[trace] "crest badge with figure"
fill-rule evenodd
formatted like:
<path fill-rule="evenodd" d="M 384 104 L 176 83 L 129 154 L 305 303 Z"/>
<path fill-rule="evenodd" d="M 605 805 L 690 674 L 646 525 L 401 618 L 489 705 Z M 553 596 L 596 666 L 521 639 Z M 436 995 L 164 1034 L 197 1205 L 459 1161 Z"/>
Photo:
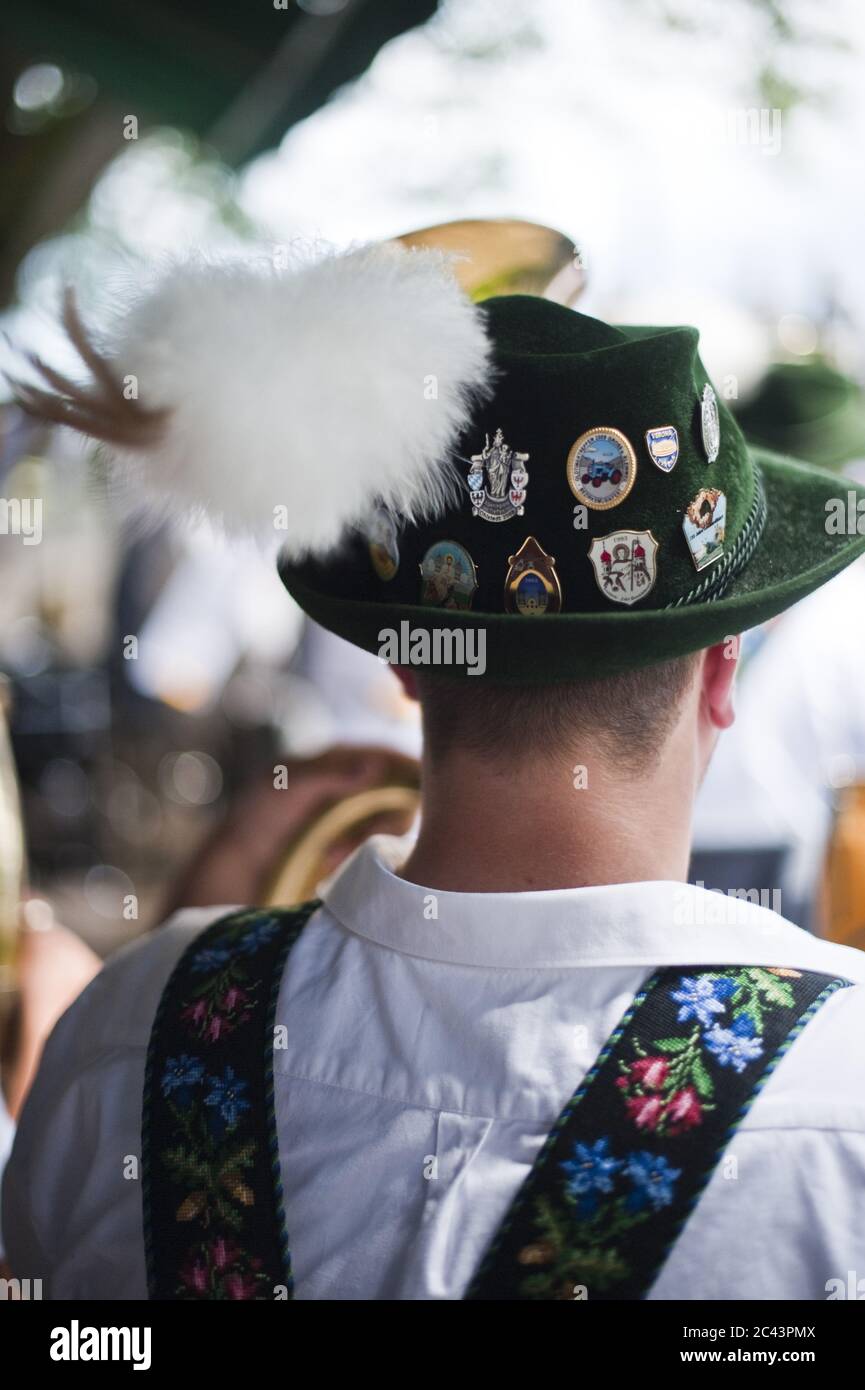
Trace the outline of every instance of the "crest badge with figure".
<path fill-rule="evenodd" d="M 656 559 L 658 544 L 651 531 L 620 530 L 594 539 L 588 553 L 600 591 L 612 601 L 630 606 L 643 598 L 651 591 L 656 579 Z"/>
<path fill-rule="evenodd" d="M 470 456 L 471 468 L 467 478 L 473 513 L 488 521 L 499 522 L 523 515 L 529 475 L 525 467 L 530 455 L 514 451 L 505 441 L 501 429 L 496 429 L 491 445 L 487 434 L 484 448 L 480 454 Z"/>

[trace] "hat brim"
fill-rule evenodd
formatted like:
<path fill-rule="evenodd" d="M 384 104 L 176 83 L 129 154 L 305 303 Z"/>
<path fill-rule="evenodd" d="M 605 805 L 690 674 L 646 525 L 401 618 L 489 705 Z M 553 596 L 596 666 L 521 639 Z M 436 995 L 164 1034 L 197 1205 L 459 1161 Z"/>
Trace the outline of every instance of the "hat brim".
<path fill-rule="evenodd" d="M 521 615 L 450 611 L 425 606 L 356 600 L 317 591 L 303 581 L 301 568 L 282 565 L 282 582 L 308 616 L 337 635 L 375 654 L 381 650 L 383 629 L 399 630 L 404 621 L 414 630 L 473 628 L 485 631 L 485 674 L 489 679 L 507 683 L 545 684 L 620 673 L 703 649 L 771 619 L 831 579 L 865 551 L 865 534 L 834 534 L 827 530 L 828 504 L 840 498 L 846 508 L 848 491 L 856 495 L 854 503 L 865 500 L 865 485 L 755 447 L 751 452 L 763 476 L 768 507 L 763 535 L 748 565 L 719 600 L 666 609 L 617 609 L 588 613 L 564 613 L 533 618 Z M 452 678 L 467 674 L 465 666 L 429 666 L 430 673 Z"/>

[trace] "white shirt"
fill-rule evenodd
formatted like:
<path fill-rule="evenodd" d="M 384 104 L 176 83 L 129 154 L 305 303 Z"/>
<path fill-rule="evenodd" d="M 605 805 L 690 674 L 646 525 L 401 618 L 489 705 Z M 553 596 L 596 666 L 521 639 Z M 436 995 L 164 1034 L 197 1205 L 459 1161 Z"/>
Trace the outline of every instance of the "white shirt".
<path fill-rule="evenodd" d="M 545 1137 L 644 980 L 657 965 L 730 963 L 783 965 L 846 975 L 858 984 L 831 997 L 781 1060 L 729 1147 L 739 1166 L 735 1180 L 717 1169 L 651 1292 L 656 1299 L 824 1299 L 827 1280 L 865 1269 L 865 954 L 814 939 L 767 910 L 676 883 L 647 883 L 516 894 L 432 894 L 393 875 L 408 850 L 405 842 L 376 836 L 343 867 L 287 960 L 276 1017 L 287 1028 L 288 1046 L 275 1052 L 276 1118 L 297 1299 L 459 1300 Z M 118 955 L 57 1025 L 23 1116 L 5 1184 L 4 1226 L 10 1262 L 18 1277 L 41 1277 L 52 1298 L 130 1299 L 146 1297 L 140 1182 L 123 1176 L 128 1155 L 138 1155 L 145 1051 L 159 995 L 181 951 L 217 912 L 183 912 L 157 934 Z M 713 913 L 740 919 L 710 926 Z"/>

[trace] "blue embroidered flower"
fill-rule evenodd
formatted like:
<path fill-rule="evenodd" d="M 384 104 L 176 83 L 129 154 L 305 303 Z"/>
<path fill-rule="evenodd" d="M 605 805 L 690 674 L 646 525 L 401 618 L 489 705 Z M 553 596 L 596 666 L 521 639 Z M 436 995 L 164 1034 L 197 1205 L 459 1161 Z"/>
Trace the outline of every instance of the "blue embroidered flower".
<path fill-rule="evenodd" d="M 733 1067 L 737 1073 L 741 1073 L 750 1062 L 763 1055 L 762 1039 L 756 1032 L 753 1020 L 747 1015 L 743 1014 L 736 1019 L 731 1028 L 725 1029 L 716 1024 L 705 1036 L 706 1045 L 715 1056 L 721 1065 L 728 1065 Z"/>
<path fill-rule="evenodd" d="M 192 1098 L 192 1090 L 204 1079 L 205 1069 L 203 1062 L 187 1054 L 181 1054 L 180 1056 L 167 1058 L 164 1072 L 161 1081 L 162 1094 L 167 1097 L 171 1095 L 184 1106 L 189 1104 Z"/>
<path fill-rule="evenodd" d="M 195 973 L 202 973 L 217 969 L 231 960 L 231 953 L 229 949 L 222 947 L 207 947 L 196 953 L 191 963 L 190 969 Z"/>
<path fill-rule="evenodd" d="M 237 943 L 236 950 L 239 955 L 252 955 L 262 946 L 272 939 L 279 929 L 279 923 L 277 919 L 271 918 L 265 918 L 248 929 Z"/>
<path fill-rule="evenodd" d="M 205 1105 L 212 1108 L 213 1113 L 210 1118 L 211 1131 L 218 1135 L 235 1127 L 243 1113 L 251 1108 L 250 1103 L 243 1095 L 249 1088 L 249 1083 L 238 1077 L 232 1067 L 227 1066 L 221 1078 L 214 1076 L 209 1078 L 210 1089 L 205 1099 Z"/>
<path fill-rule="evenodd" d="M 590 1216 L 598 1209 L 598 1193 L 609 1194 L 613 1188 L 613 1176 L 622 1166 L 622 1161 L 608 1156 L 609 1139 L 605 1137 L 598 1140 L 591 1146 L 581 1143 L 574 1144 L 574 1158 L 560 1164 L 561 1168 L 570 1175 L 565 1191 L 576 1201 L 580 1215 Z"/>
<path fill-rule="evenodd" d="M 625 1172 L 633 1184 L 633 1189 L 627 1199 L 626 1206 L 632 1212 L 639 1212 L 650 1206 L 656 1211 L 671 1204 L 674 1194 L 674 1184 L 681 1174 L 681 1170 L 672 1168 L 663 1156 L 644 1151 L 640 1151 L 630 1155 L 625 1166 Z"/>
<path fill-rule="evenodd" d="M 683 1023 L 692 1017 L 697 1019 L 702 1028 L 708 1028 L 713 1024 L 713 1015 L 724 1012 L 726 1001 L 736 989 L 736 982 L 728 977 L 722 977 L 711 979 L 705 976 L 691 977 L 684 976 L 680 979 L 678 991 L 671 991 L 671 998 L 681 1005 L 677 1017 L 678 1022 Z"/>

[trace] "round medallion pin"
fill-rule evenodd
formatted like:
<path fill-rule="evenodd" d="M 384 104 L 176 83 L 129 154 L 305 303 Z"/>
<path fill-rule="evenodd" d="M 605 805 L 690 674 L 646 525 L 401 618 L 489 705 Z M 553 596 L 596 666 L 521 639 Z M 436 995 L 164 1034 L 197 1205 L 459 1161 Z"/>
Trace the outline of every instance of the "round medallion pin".
<path fill-rule="evenodd" d="M 633 446 L 622 431 L 605 425 L 588 430 L 577 439 L 569 451 L 566 468 L 569 487 L 578 500 L 590 508 L 604 510 L 617 506 L 627 497 L 632 488 L 636 477 L 637 459 Z"/>
<path fill-rule="evenodd" d="M 465 548 L 453 540 L 441 540 L 429 547 L 420 563 L 421 587 L 420 604 L 455 610 L 471 608 L 474 595 L 477 589 L 477 571 L 474 561 Z"/>

